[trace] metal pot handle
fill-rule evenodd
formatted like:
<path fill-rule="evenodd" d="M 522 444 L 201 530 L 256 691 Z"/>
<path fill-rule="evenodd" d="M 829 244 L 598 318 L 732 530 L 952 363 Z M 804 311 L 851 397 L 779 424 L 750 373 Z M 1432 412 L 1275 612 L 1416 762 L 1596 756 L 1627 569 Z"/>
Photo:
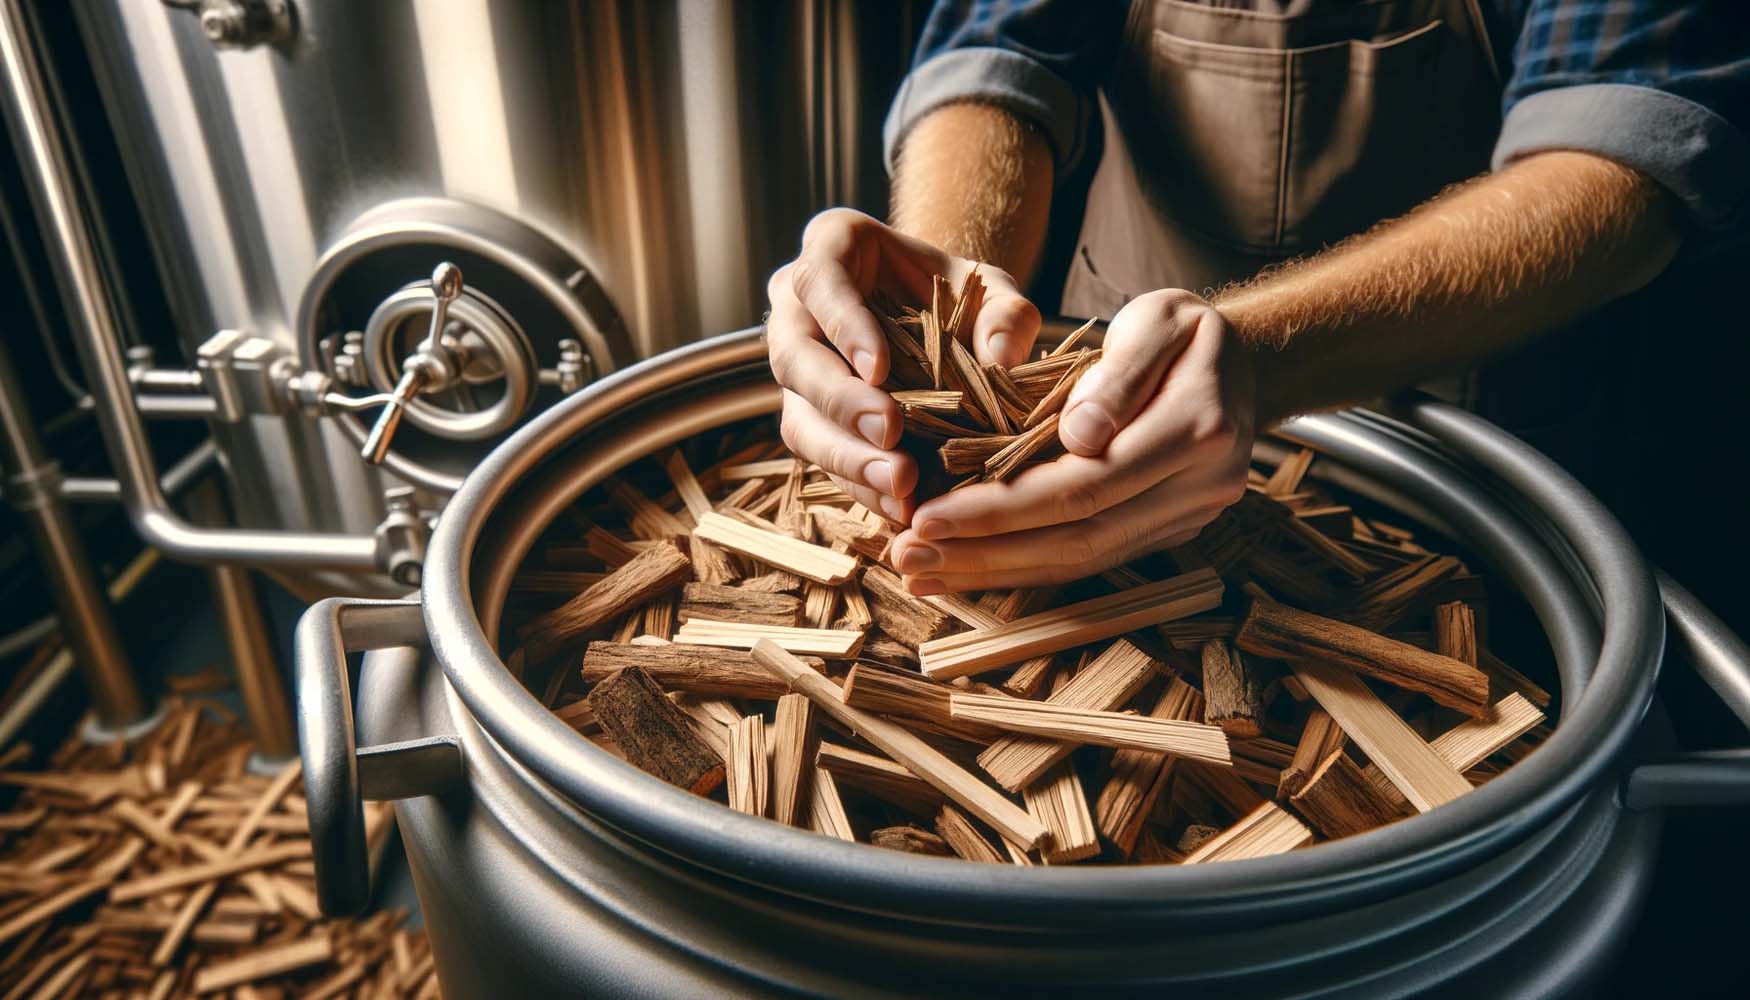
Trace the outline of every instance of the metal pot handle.
<path fill-rule="evenodd" d="M 1656 578 L 1670 626 L 1669 639 L 1734 715 L 1750 728 L 1750 646 L 1678 583 L 1660 570 Z M 1623 779 L 1623 801 L 1628 808 L 1636 810 L 1692 805 L 1750 805 L 1750 748 L 1680 753 L 1638 765 Z"/>
<path fill-rule="evenodd" d="M 324 914 L 347 917 L 362 911 L 369 901 L 370 881 L 361 801 L 397 799 L 443 792 L 462 776 L 462 753 L 455 737 L 436 737 L 360 748 L 356 745 L 346 652 L 405 646 L 425 647 L 427 639 L 421 605 L 417 601 L 332 598 L 316 602 L 302 615 L 296 628 L 295 655 L 300 743 L 318 900 Z"/>

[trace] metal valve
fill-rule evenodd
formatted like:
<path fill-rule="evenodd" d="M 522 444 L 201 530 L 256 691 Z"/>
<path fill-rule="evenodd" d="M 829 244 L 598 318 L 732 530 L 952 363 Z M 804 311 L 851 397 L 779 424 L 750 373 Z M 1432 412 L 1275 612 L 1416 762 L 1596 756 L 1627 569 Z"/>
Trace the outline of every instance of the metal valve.
<path fill-rule="evenodd" d="M 463 292 L 463 277 L 459 268 L 451 262 L 442 262 L 433 271 L 430 285 L 434 300 L 428 335 L 402 363 L 402 375 L 369 433 L 361 450 L 363 459 L 372 464 L 380 464 L 388 452 L 391 440 L 399 426 L 408 403 L 418 394 L 440 391 L 454 385 L 468 361 L 455 346 L 447 344 L 443 335 L 450 306 Z"/>

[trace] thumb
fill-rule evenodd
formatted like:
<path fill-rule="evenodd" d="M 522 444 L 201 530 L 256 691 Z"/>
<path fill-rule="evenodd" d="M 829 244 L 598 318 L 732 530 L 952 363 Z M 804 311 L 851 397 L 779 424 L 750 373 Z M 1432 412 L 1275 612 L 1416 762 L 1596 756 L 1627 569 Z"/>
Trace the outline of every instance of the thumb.
<path fill-rule="evenodd" d="M 986 297 L 974 322 L 973 337 L 974 355 L 982 365 L 996 364 L 1006 368 L 1022 363 L 1030 352 L 1041 326 L 1041 315 L 1036 306 L 1021 293 L 1010 276 L 1002 270 L 986 265 L 979 270 L 986 284 Z"/>
<path fill-rule="evenodd" d="M 1073 454 L 1092 457 L 1101 453 L 1120 429 L 1136 417 L 1156 394 L 1170 364 L 1186 347 L 1196 314 L 1180 307 L 1204 302 L 1193 294 L 1176 290 L 1150 293 L 1130 302 L 1114 316 L 1108 327 L 1100 359 L 1085 372 L 1071 392 L 1060 417 L 1059 436 L 1066 449 Z"/>

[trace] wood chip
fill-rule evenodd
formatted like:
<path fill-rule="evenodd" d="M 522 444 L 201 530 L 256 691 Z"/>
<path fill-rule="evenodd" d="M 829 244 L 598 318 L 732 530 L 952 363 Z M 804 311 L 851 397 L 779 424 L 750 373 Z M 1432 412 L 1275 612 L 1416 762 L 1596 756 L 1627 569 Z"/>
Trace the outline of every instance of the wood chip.
<path fill-rule="evenodd" d="M 953 852 L 944 839 L 935 834 L 916 826 L 904 825 L 873 830 L 870 835 L 870 843 L 874 846 L 908 853 L 944 857 L 952 856 Z"/>
<path fill-rule="evenodd" d="M 1425 694 L 1439 703 L 1479 718 L 1488 710 L 1488 677 L 1474 666 L 1361 628 L 1266 600 L 1255 600 L 1245 615 L 1234 643 L 1245 652 L 1297 662 L 1304 661 L 1331 664 L 1366 674 L 1405 689 Z"/>
<path fill-rule="evenodd" d="M 1259 723 L 1265 708 L 1264 693 L 1267 682 L 1242 656 L 1224 641 L 1208 641 L 1201 648 L 1201 659 L 1203 690 L 1206 701 L 1205 713 L 1208 722 L 1219 726 L 1229 735 L 1236 738 L 1252 738 L 1261 734 Z"/>
<path fill-rule="evenodd" d="M 816 764 L 843 786 L 867 793 L 920 816 L 931 816 L 946 800 L 942 792 L 903 766 L 887 758 L 833 743 L 822 743 L 817 751 Z"/>
<path fill-rule="evenodd" d="M 765 720 L 757 715 L 744 718 L 729 730 L 726 775 L 729 805 L 732 809 L 754 816 L 767 816 L 769 812 L 770 761 L 768 756 Z"/>
<path fill-rule="evenodd" d="M 1352 835 L 1389 824 L 1410 814 L 1409 809 L 1400 807 L 1382 793 L 1342 751 L 1338 750 L 1331 753 L 1317 766 L 1301 789 L 1287 799 L 1296 813 L 1326 838 L 1337 838 Z"/>
<path fill-rule="evenodd" d="M 944 803 L 935 820 L 935 831 L 955 855 L 965 860 L 979 863 L 998 864 L 1004 863 L 1004 858 L 964 812 L 952 805 Z"/>
<path fill-rule="evenodd" d="M 1270 802 L 1259 806 L 1233 826 L 1206 841 L 1183 860 L 1184 865 L 1262 857 L 1288 852 L 1313 840 L 1313 832 L 1294 816 Z"/>
<path fill-rule="evenodd" d="M 325 935 L 296 939 L 265 947 L 236 958 L 204 967 L 195 976 L 192 987 L 196 993 L 208 993 L 275 976 L 328 960 L 333 956 L 331 939 Z"/>
<path fill-rule="evenodd" d="M 856 558 L 773 531 L 763 530 L 714 511 L 700 517 L 694 535 L 752 559 L 819 583 L 835 585 L 848 580 L 858 567 Z"/>
<path fill-rule="evenodd" d="M 1023 790 L 1023 799 L 1028 811 L 1050 831 L 1051 839 L 1043 851 L 1044 859 L 1051 864 L 1064 864 L 1096 856 L 1100 850 L 1097 832 L 1089 809 L 1081 780 L 1071 761 L 1065 760 Z"/>
<path fill-rule="evenodd" d="M 860 664 L 853 667 L 846 677 L 843 689 L 844 702 L 854 708 L 904 721 L 913 728 L 967 741 L 987 744 L 1003 735 L 1003 730 L 953 717 L 950 702 L 956 690 L 912 673 Z"/>
<path fill-rule="evenodd" d="M 601 581 L 554 610 L 531 621 L 518 631 L 531 661 L 544 660 L 571 644 L 587 638 L 590 632 L 619 616 L 628 607 L 636 607 L 679 587 L 691 572 L 691 562 L 687 555 L 670 540 L 646 549 Z"/>
<path fill-rule="evenodd" d="M 845 810 L 833 775 L 817 765 L 811 765 L 812 783 L 807 799 L 809 808 L 808 823 L 809 828 L 819 834 L 854 843 L 857 837 Z"/>
<path fill-rule="evenodd" d="M 700 583 L 688 583 L 683 586 L 676 617 L 682 623 L 697 619 L 795 627 L 801 624 L 802 602 L 792 595 L 749 592 L 741 588 Z"/>
<path fill-rule="evenodd" d="M 695 618 L 685 623 L 676 631 L 674 638 L 677 643 L 744 649 L 751 649 L 759 640 L 768 640 L 795 654 L 840 659 L 855 657 L 863 645 L 866 636 L 862 631 L 780 626 L 709 620 Z"/>
<path fill-rule="evenodd" d="M 1137 749 L 1222 764 L 1232 764 L 1227 735 L 1220 727 L 1120 712 L 1080 709 L 1001 696 L 954 694 L 949 701 L 954 719 L 981 723 L 1007 731 L 1048 738 L 1062 742 Z"/>
<path fill-rule="evenodd" d="M 767 671 L 757 665 L 748 651 L 681 642 L 663 645 L 646 645 L 597 641 L 589 644 L 583 657 L 582 680 L 595 684 L 622 668 L 636 667 L 645 672 L 663 689 L 684 691 L 696 695 L 772 700 L 788 690 Z M 824 661 L 817 658 L 804 658 L 815 670 L 824 670 Z"/>
<path fill-rule="evenodd" d="M 1300 790 L 1313 770 L 1331 753 L 1342 748 L 1346 741 L 1341 729 L 1324 709 L 1315 709 L 1310 712 L 1302 730 L 1289 765 L 1282 770 L 1277 782 L 1278 793 L 1283 796 L 1291 796 Z"/>
<path fill-rule="evenodd" d="M 1348 735 L 1419 811 L 1426 811 L 1469 792 L 1471 785 L 1369 689 L 1357 676 L 1343 669 L 1310 662 L 1293 663 L 1295 675 L 1324 710 L 1331 715 Z"/>
<path fill-rule="evenodd" d="M 918 647 L 923 673 L 939 680 L 974 674 L 1041 655 L 1107 639 L 1146 626 L 1159 624 L 1212 608 L 1221 602 L 1223 584 L 1212 570 L 1202 570 L 1010 621 L 989 629 L 976 629 L 923 643 Z"/>
<path fill-rule="evenodd" d="M 808 815 L 807 793 L 811 782 L 817 746 L 813 703 L 801 694 L 786 694 L 778 699 L 774 724 L 769 734 L 772 773 L 771 814 L 773 819 L 786 825 L 801 825 Z"/>
<path fill-rule="evenodd" d="M 864 571 L 862 578 L 863 592 L 869 602 L 869 609 L 879 627 L 890 636 L 914 648 L 945 634 L 952 620 L 948 614 L 924 600 L 910 594 L 899 576 L 879 566 L 872 566 Z"/>
<path fill-rule="evenodd" d="M 724 781 L 724 760 L 697 736 L 687 717 L 663 693 L 658 684 L 643 670 L 633 665 L 613 672 L 595 685 L 587 697 L 604 731 L 613 739 L 631 763 L 673 785 L 704 796 Z"/>

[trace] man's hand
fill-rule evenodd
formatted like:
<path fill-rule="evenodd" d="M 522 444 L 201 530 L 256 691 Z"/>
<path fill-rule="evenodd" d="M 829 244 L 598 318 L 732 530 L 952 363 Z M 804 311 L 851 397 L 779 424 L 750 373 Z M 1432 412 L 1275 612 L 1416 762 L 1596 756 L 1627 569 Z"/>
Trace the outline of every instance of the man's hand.
<path fill-rule="evenodd" d="M 975 484 L 925 502 L 893 545 L 893 559 L 915 594 L 1038 585 L 1075 579 L 1191 537 L 1244 493 L 1254 428 L 1252 361 L 1215 308 L 1190 292 L 1169 290 L 1142 295 L 1124 307 L 1110 323 L 1101 360 L 1082 377 L 1063 411 L 1059 433 L 1069 455 L 1027 470 L 1009 482 Z"/>
<path fill-rule="evenodd" d="M 771 368 L 783 389 L 782 438 L 794 453 L 817 464 L 863 505 L 901 524 L 910 523 L 917 472 L 915 461 L 895 448 L 903 430 L 900 409 L 879 386 L 888 376 L 887 342 L 865 298 L 880 287 L 902 301 L 929 302 L 933 275 L 943 274 L 956 289 L 976 262 L 956 257 L 899 232 L 866 215 L 846 209 L 832 209 L 817 215 L 806 228 L 800 257 L 776 271 L 768 283 L 770 306 L 766 335 Z M 1014 365 L 1024 360 L 1038 331 L 1041 317 L 1006 272 L 986 264 L 977 267 L 988 292 L 974 327 L 974 352 L 980 363 Z"/>

